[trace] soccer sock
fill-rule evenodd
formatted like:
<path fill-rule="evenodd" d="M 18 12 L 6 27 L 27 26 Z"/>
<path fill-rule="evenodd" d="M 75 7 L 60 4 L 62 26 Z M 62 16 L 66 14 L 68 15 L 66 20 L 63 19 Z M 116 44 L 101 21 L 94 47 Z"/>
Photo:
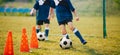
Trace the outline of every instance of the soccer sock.
<path fill-rule="evenodd" d="M 82 43 L 85 41 L 82 37 L 79 31 L 75 28 L 73 31 L 75 35 L 79 38 Z"/>
<path fill-rule="evenodd" d="M 45 28 L 45 36 L 48 37 L 49 32 L 49 28 Z"/>
<path fill-rule="evenodd" d="M 36 33 L 40 32 L 41 30 L 41 28 L 37 28 L 36 26 Z"/>

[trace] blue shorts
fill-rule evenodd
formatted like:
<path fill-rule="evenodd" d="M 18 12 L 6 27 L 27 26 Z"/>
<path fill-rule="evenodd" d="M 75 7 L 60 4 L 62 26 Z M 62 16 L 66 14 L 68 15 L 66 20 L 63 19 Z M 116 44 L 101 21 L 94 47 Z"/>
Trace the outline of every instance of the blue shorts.
<path fill-rule="evenodd" d="M 36 24 L 39 25 L 43 25 L 43 23 L 48 24 L 50 24 L 50 22 L 47 18 L 46 20 L 37 20 Z"/>
<path fill-rule="evenodd" d="M 69 23 L 67 22 L 72 22 L 72 19 L 68 20 L 65 20 L 57 23 L 60 25 L 65 25 Z"/>

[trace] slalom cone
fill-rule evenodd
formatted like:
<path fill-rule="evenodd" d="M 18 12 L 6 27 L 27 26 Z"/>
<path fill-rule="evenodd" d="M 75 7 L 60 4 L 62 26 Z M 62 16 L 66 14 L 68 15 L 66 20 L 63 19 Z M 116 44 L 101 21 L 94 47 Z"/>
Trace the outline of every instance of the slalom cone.
<path fill-rule="evenodd" d="M 28 46 L 28 41 L 26 33 L 26 29 L 24 27 L 22 30 L 22 37 L 20 47 L 20 52 L 30 52 L 29 45 Z"/>
<path fill-rule="evenodd" d="M 4 51 L 4 55 L 14 55 L 13 46 L 12 33 L 13 32 L 9 31 L 8 34 L 5 46 Z"/>
<path fill-rule="evenodd" d="M 36 32 L 36 30 L 35 25 L 32 29 L 32 34 L 30 44 L 30 48 L 38 48 L 38 42 Z"/>

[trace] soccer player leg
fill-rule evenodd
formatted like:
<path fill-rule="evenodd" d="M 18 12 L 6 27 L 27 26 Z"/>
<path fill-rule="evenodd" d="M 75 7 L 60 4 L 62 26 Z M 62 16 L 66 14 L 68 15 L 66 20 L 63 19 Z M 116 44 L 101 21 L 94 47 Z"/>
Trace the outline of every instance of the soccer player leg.
<path fill-rule="evenodd" d="M 48 20 L 43 21 L 45 22 L 45 33 L 46 39 L 44 40 L 48 40 L 49 31 L 49 27 L 50 21 Z"/>
<path fill-rule="evenodd" d="M 36 27 L 36 33 L 40 32 L 41 31 L 41 27 L 42 26 L 38 25 Z"/>
<path fill-rule="evenodd" d="M 48 40 L 49 28 L 49 24 L 45 24 L 45 33 L 46 39 L 44 40 Z"/>
<path fill-rule="evenodd" d="M 39 20 L 40 21 L 35 22 L 37 23 L 36 30 L 37 33 L 41 31 L 41 25 L 43 25 L 43 22 Z"/>
<path fill-rule="evenodd" d="M 66 28 L 64 24 L 61 24 L 60 26 L 63 38 L 64 37 L 70 38 L 69 37 L 67 33 Z"/>
<path fill-rule="evenodd" d="M 87 43 L 83 38 L 78 30 L 79 29 L 77 29 L 73 26 L 72 22 L 68 22 L 68 25 L 69 27 L 80 40 L 82 44 L 83 42 L 83 45 Z"/>

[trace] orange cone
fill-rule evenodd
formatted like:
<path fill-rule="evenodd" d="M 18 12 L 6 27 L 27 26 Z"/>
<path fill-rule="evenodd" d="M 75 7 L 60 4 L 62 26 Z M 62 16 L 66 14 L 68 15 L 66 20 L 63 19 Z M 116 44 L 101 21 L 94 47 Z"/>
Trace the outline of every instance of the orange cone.
<path fill-rule="evenodd" d="M 28 41 L 26 33 L 26 29 L 24 27 L 22 30 L 22 38 L 20 46 L 20 52 L 30 52 L 29 45 L 28 46 Z"/>
<path fill-rule="evenodd" d="M 32 30 L 32 34 L 30 44 L 30 48 L 38 48 L 38 40 L 37 39 L 36 30 L 35 25 Z"/>
<path fill-rule="evenodd" d="M 5 46 L 4 51 L 4 55 L 14 55 L 13 46 L 12 33 L 13 32 L 9 31 L 8 34 Z"/>

